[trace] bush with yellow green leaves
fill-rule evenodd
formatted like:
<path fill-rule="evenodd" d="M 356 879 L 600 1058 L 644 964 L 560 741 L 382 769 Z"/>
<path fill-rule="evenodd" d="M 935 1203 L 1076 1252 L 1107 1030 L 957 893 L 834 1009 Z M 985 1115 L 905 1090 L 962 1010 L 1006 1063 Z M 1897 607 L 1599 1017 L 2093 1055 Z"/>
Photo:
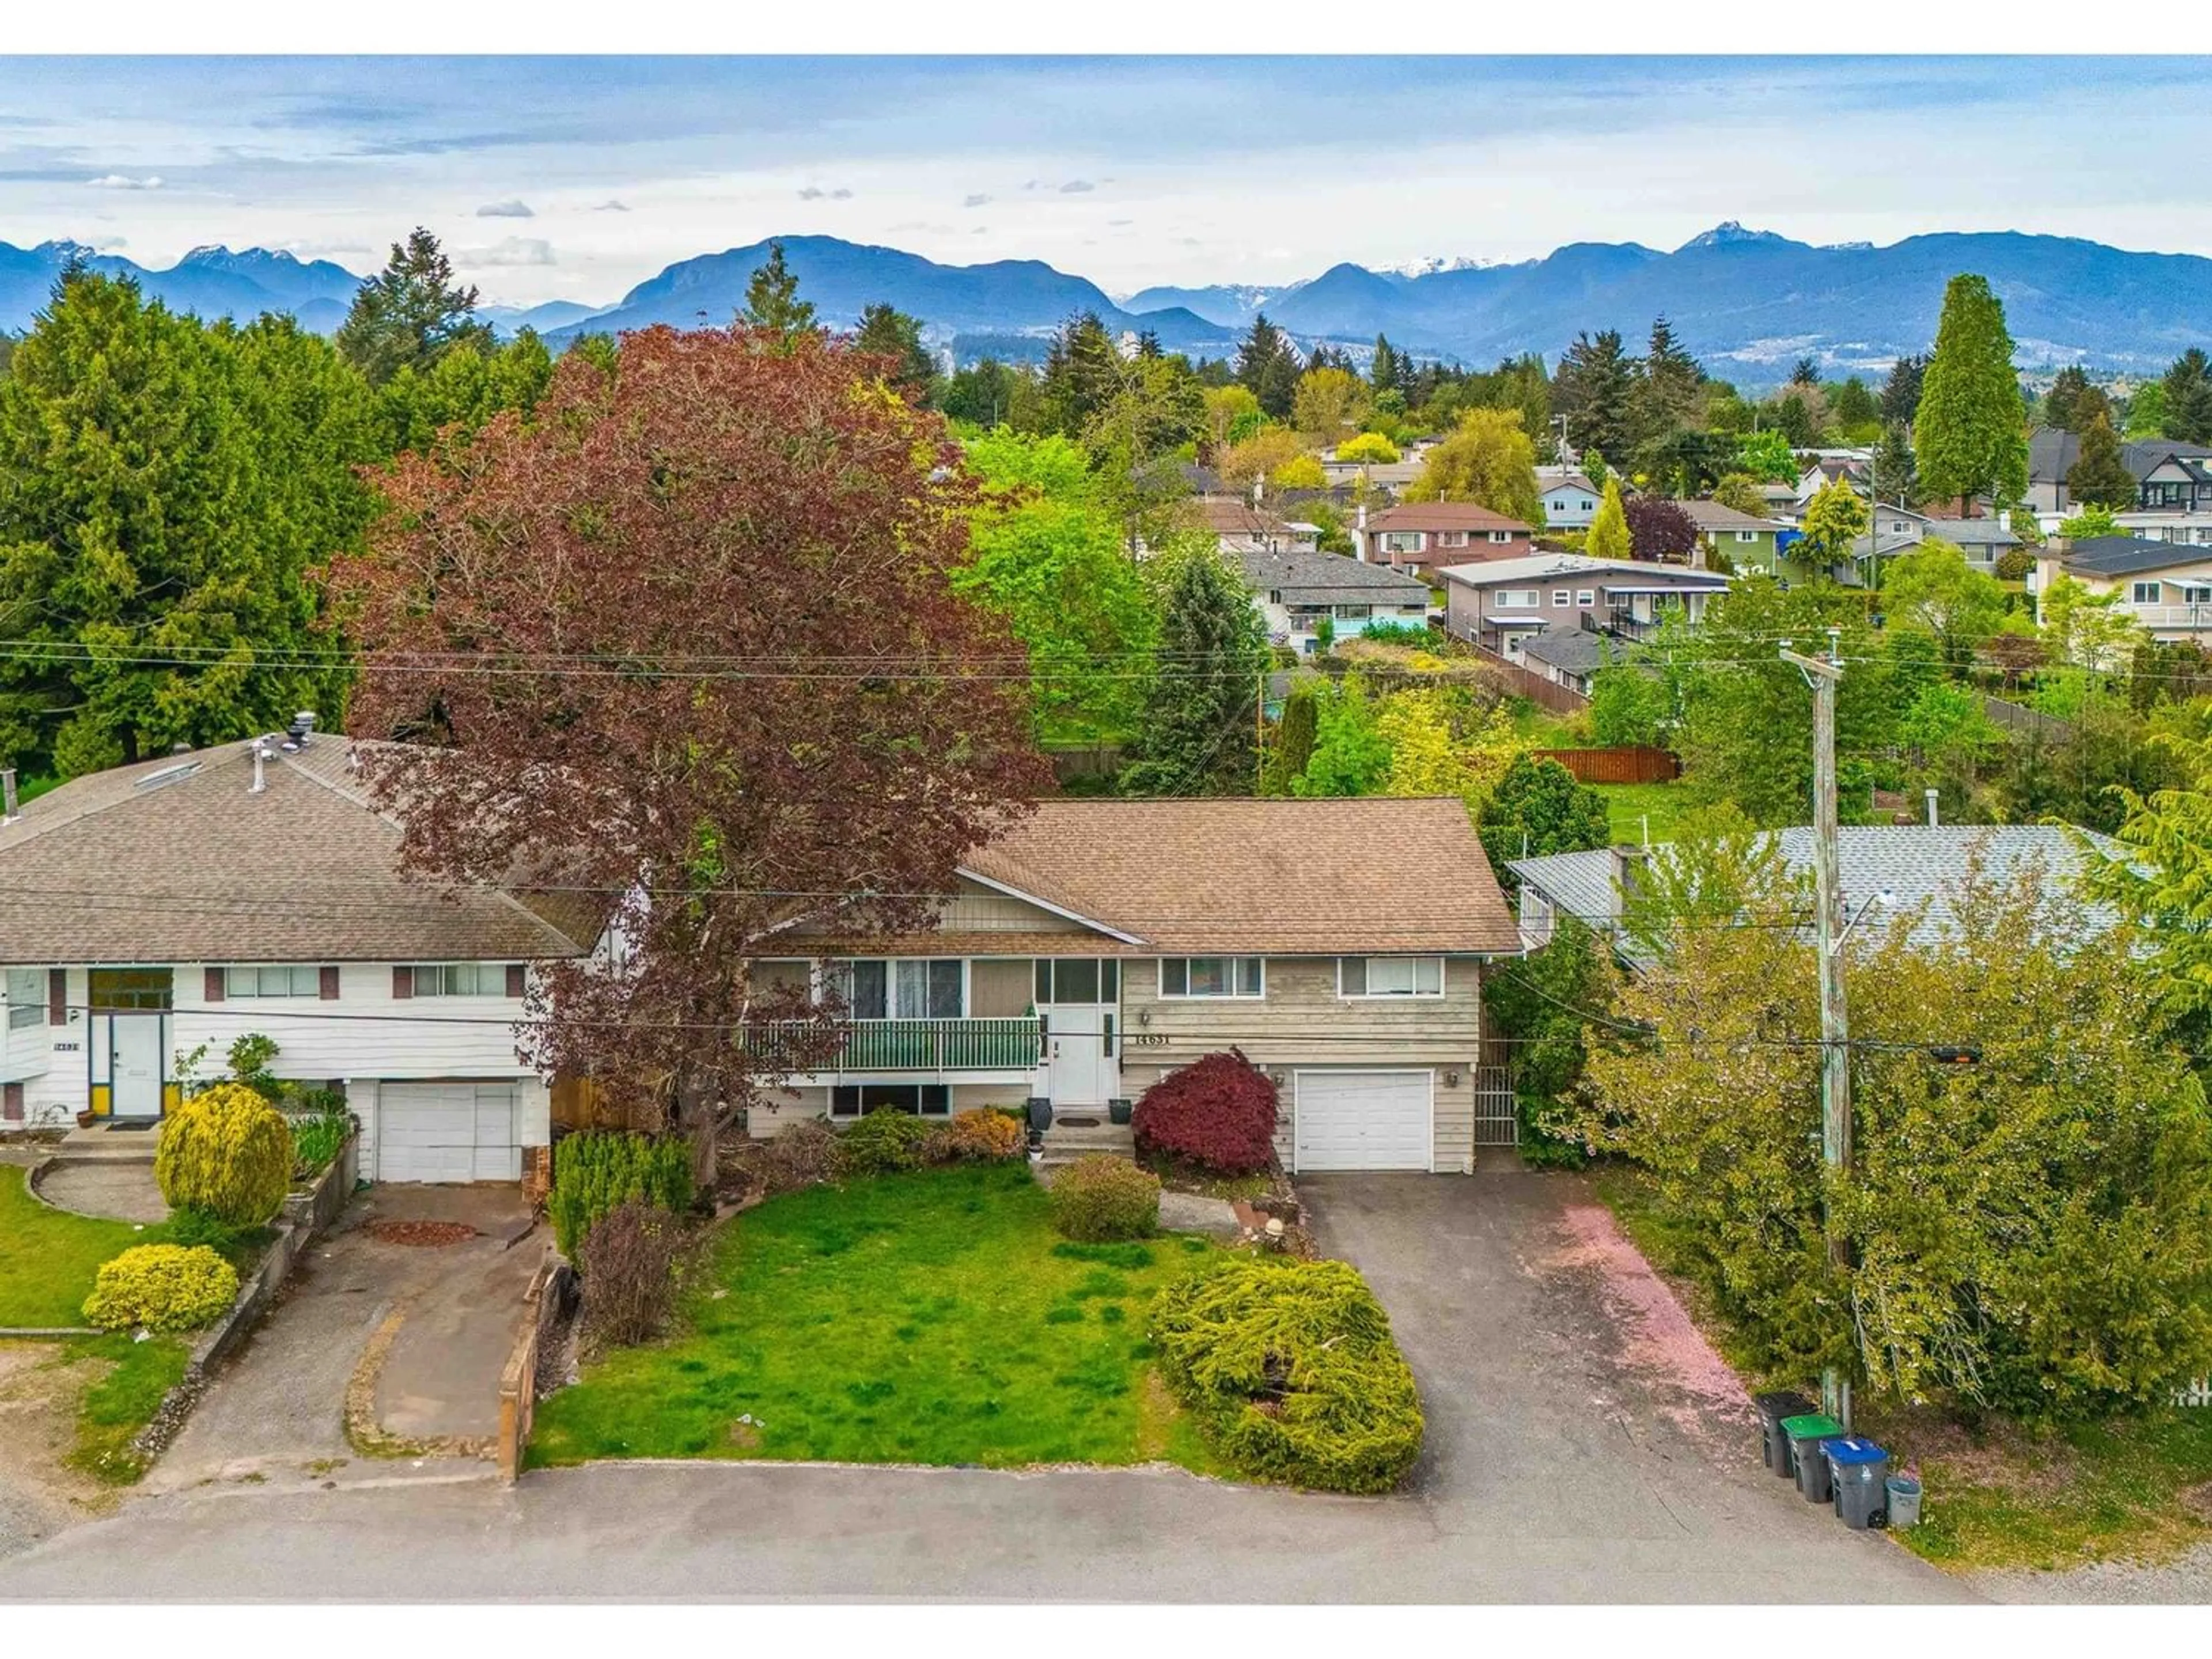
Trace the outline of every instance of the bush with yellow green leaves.
<path fill-rule="evenodd" d="M 165 1118 L 156 1155 L 155 1176 L 171 1209 L 199 1211 L 239 1228 L 266 1224 L 277 1212 L 289 1188 L 293 1164 L 293 1141 L 288 1121 L 258 1092 L 238 1083 L 220 1083 L 188 1099 Z"/>
<path fill-rule="evenodd" d="M 130 1248 L 97 1269 L 94 1289 L 83 1305 L 83 1316 L 89 1324 L 104 1330 L 145 1329 L 157 1334 L 190 1330 L 209 1324 L 231 1308 L 240 1284 L 234 1268 L 210 1247 L 155 1244 Z"/>

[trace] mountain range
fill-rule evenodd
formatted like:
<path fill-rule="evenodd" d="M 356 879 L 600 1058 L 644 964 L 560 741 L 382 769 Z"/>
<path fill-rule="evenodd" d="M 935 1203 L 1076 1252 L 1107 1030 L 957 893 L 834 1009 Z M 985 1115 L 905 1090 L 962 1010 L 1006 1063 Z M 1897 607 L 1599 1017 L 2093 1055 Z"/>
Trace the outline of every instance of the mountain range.
<path fill-rule="evenodd" d="M 1931 343 L 1947 280 L 1962 270 L 1985 275 L 2004 302 L 2023 366 L 2075 362 L 2122 371 L 2156 371 L 2212 331 L 2212 258 L 2124 251 L 2085 240 L 2009 233 L 1932 234 L 1888 245 L 1815 246 L 1728 222 L 1666 252 L 1635 244 L 1572 243 L 1540 259 L 1499 264 L 1443 258 L 1382 271 L 1346 262 L 1294 284 L 1148 288 L 1117 303 L 1092 282 L 1030 259 L 953 266 L 895 249 L 813 235 L 780 238 L 803 295 L 832 326 L 852 326 L 865 305 L 884 301 L 924 320 L 927 339 L 968 361 L 984 351 L 1034 357 L 1052 330 L 1073 313 L 1095 311 L 1111 331 L 1151 330 L 1169 349 L 1224 356 L 1261 311 L 1304 345 L 1331 341 L 1364 349 L 1381 332 L 1403 350 L 1478 365 L 1528 350 L 1554 360 L 1579 331 L 1618 328 L 1634 347 L 1661 313 L 1713 373 L 1753 387 L 1779 380 L 1800 355 L 1834 368 L 1877 368 Z M 75 243 L 51 241 L 27 250 L 0 242 L 0 330 L 27 327 L 69 258 L 137 281 L 173 307 L 211 316 L 289 311 L 310 329 L 334 331 L 361 277 L 335 264 L 258 249 L 197 248 L 169 270 L 150 270 Z M 525 309 L 487 307 L 483 314 L 504 333 L 532 325 L 557 346 L 586 331 L 727 320 L 743 304 L 746 284 L 770 245 L 765 240 L 675 263 L 603 308 L 563 301 Z"/>

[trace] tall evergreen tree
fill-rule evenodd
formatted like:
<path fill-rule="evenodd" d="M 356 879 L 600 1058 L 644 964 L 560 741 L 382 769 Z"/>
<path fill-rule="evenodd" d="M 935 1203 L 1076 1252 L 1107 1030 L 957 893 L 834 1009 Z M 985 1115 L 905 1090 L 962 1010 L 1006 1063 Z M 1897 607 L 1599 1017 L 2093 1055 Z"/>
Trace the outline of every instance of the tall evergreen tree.
<path fill-rule="evenodd" d="M 2066 475 L 2066 484 L 2078 504 L 2118 509 L 2136 507 L 2139 492 L 2136 479 L 2124 463 L 2119 440 L 2106 413 L 2099 412 L 2081 434 L 2078 459 Z"/>
<path fill-rule="evenodd" d="M 1039 383 L 1040 410 L 1045 429 L 1080 439 L 1112 401 L 1121 386 L 1123 366 L 1114 341 L 1096 313 L 1085 313 L 1065 322 L 1048 346 Z"/>
<path fill-rule="evenodd" d="M 1818 360 L 1811 356 L 1801 356 L 1794 364 L 1789 385 L 1799 386 L 1817 386 L 1820 384 Z"/>
<path fill-rule="evenodd" d="M 392 244 L 386 267 L 357 290 L 348 315 L 335 337 L 338 350 L 374 385 L 380 386 L 404 368 L 428 369 L 449 350 L 465 345 L 488 355 L 496 344 L 490 327 L 474 318 L 478 290 L 455 283 L 452 264 L 432 233 L 418 226 L 404 242 Z"/>
<path fill-rule="evenodd" d="M 2092 384 L 2081 365 L 2069 365 L 2059 371 L 2043 402 L 2040 423 L 2048 427 L 2083 434 L 2100 410 L 2110 418 L 2110 400 L 2101 388 Z"/>
<path fill-rule="evenodd" d="M 2196 443 L 2212 443 L 2212 362 L 2202 349 L 2191 347 L 2170 368 L 2162 380 L 2163 415 L 2159 431 L 2163 437 Z"/>
<path fill-rule="evenodd" d="M 1830 411 L 1838 424 L 1847 430 L 1876 423 L 1880 419 L 1877 403 L 1873 394 L 1860 378 L 1855 375 L 1848 377 L 1834 389 L 1830 398 Z"/>
<path fill-rule="evenodd" d="M 358 541 L 373 505 L 356 469 L 377 457 L 376 428 L 366 387 L 329 345 L 282 319 L 210 329 L 143 299 L 136 285 L 80 270 L 61 281 L 0 387 L 0 635 L 39 645 L 0 665 L 0 757 L 26 770 L 73 775 L 161 752 L 177 742 L 202 745 L 281 726 L 297 708 L 316 708 L 333 727 L 342 715 L 347 675 L 319 620 L 307 569 Z"/>
<path fill-rule="evenodd" d="M 891 359 L 895 365 L 890 380 L 925 407 L 933 402 L 939 383 L 936 362 L 921 341 L 921 320 L 880 302 L 865 307 L 853 341 L 856 349 Z"/>
<path fill-rule="evenodd" d="M 1638 365 L 1631 398 L 1636 443 L 1646 448 L 1663 441 L 1678 428 L 1698 425 L 1702 371 L 1695 359 L 1680 345 L 1667 318 L 1662 315 L 1653 322 L 1646 354 Z"/>
<path fill-rule="evenodd" d="M 1370 388 L 1378 395 L 1385 392 L 1400 389 L 1403 362 L 1383 334 L 1377 333 L 1370 372 Z"/>
<path fill-rule="evenodd" d="M 799 281 L 788 268 L 781 240 L 770 241 L 767 258 L 753 272 L 748 283 L 745 304 L 738 316 L 742 325 L 775 335 L 782 349 L 788 349 L 816 328 L 816 307 L 799 297 Z"/>
<path fill-rule="evenodd" d="M 1553 380 L 1552 404 L 1554 412 L 1566 416 L 1568 442 L 1579 453 L 1595 449 L 1617 462 L 1630 454 L 1632 415 L 1633 368 L 1618 331 L 1605 330 L 1594 336 L 1581 332 L 1563 356 Z"/>
<path fill-rule="evenodd" d="M 1911 425 L 1917 415 L 1928 360 L 1923 354 L 1898 358 L 1885 381 L 1881 398 L 1881 417 L 1886 424 Z"/>
<path fill-rule="evenodd" d="M 1916 510 L 1922 503 L 1917 465 L 1912 453 L 1910 427 L 1902 422 L 1886 423 L 1874 456 L 1874 483 L 1881 501 Z"/>
<path fill-rule="evenodd" d="M 1289 343 L 1280 330 L 1267 319 L 1264 313 L 1256 313 L 1249 330 L 1240 343 L 1235 364 L 1236 380 L 1257 397 L 1261 393 L 1263 380 L 1270 368 L 1289 351 Z"/>
<path fill-rule="evenodd" d="M 1164 552 L 1163 615 L 1157 665 L 1121 787 L 1127 794 L 1177 796 L 1250 793 L 1256 768 L 1255 713 L 1269 657 L 1264 627 L 1242 577 L 1207 538 Z"/>
<path fill-rule="evenodd" d="M 1974 497 L 1987 493 L 1999 506 L 2020 501 L 2027 489 L 2027 445 L 2019 385 L 2012 363 L 2013 346 L 2000 303 L 1984 276 L 1963 273 L 1951 279 L 1945 295 L 1934 354 L 1929 365 L 1914 427 L 1914 448 L 1923 484 L 1933 499 L 1960 501 L 1963 511 Z"/>

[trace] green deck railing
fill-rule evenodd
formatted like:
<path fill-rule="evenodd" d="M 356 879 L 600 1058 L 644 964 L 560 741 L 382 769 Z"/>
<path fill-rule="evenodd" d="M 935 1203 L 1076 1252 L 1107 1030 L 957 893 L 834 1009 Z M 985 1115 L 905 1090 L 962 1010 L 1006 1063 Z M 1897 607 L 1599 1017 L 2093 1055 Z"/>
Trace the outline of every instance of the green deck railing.
<path fill-rule="evenodd" d="M 747 1027 L 744 1039 L 748 1054 L 769 1063 L 784 1057 L 793 1071 L 834 1072 L 1006 1070 L 1034 1067 L 1042 1060 L 1043 1027 L 1036 1016 L 1025 1017 L 854 1020 L 842 1025 L 842 1043 L 832 1054 L 817 1060 L 807 1054 L 815 1029 L 805 1022 L 770 1022 Z"/>

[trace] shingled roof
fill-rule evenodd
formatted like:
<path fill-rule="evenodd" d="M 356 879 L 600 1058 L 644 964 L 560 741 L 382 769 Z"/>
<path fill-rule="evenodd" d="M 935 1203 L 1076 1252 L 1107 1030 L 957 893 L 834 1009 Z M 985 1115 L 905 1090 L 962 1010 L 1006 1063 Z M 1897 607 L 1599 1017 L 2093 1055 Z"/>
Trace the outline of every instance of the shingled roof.
<path fill-rule="evenodd" d="M 1045 802 L 963 862 L 968 874 L 1051 904 L 1102 931 L 1127 936 L 1117 952 L 1134 956 L 1192 953 L 1301 955 L 1372 953 L 1519 954 L 1519 934 L 1462 803 L 1457 798 L 1073 799 Z M 916 941 L 936 954 L 951 954 L 944 938 Z"/>
<path fill-rule="evenodd" d="M 251 747 L 243 742 L 121 767 L 78 779 L 26 804 L 18 820 L 0 827 L 0 961 L 19 964 L 485 960 L 527 960 L 582 955 L 597 934 L 583 908 L 557 894 L 539 899 L 483 889 L 446 890 L 398 872 L 399 825 L 375 810 L 350 765 L 351 743 L 325 735 L 296 754 L 272 754 L 265 764 L 265 789 L 252 793 Z"/>

